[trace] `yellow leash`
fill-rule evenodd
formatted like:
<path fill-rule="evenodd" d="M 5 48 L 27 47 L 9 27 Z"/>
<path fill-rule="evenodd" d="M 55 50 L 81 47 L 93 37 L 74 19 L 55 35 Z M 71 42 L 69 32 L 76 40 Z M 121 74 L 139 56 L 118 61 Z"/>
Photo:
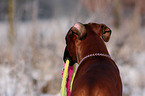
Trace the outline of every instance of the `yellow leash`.
<path fill-rule="evenodd" d="M 68 70 L 69 64 L 69 60 L 66 60 L 66 64 L 64 69 L 64 73 L 62 79 L 61 92 L 61 96 L 67 96 L 66 84 L 67 80 Z"/>
<path fill-rule="evenodd" d="M 69 92 L 67 95 L 67 88 L 66 87 L 68 75 L 69 73 L 68 74 L 69 70 L 68 72 L 69 68 L 69 65 L 70 61 L 68 60 L 66 60 L 66 64 L 65 64 L 62 78 L 61 92 L 61 96 L 69 96 L 70 94 Z M 73 81 L 75 76 L 77 66 L 76 62 L 73 67 L 73 72 L 71 77 L 70 86 L 69 87 L 71 93 Z"/>
<path fill-rule="evenodd" d="M 70 90 L 72 90 L 72 86 L 74 79 L 76 71 L 77 65 L 75 62 L 74 67 L 72 77 L 71 79 Z"/>

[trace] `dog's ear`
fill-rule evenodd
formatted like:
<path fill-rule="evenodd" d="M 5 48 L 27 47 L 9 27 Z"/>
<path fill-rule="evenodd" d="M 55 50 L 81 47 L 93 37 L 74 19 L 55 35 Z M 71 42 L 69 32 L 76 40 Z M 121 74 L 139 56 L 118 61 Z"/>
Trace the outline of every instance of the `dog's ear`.
<path fill-rule="evenodd" d="M 79 40 L 84 40 L 86 35 L 86 30 L 85 26 L 81 23 L 77 22 L 79 23 L 77 23 L 73 26 L 71 27 L 67 34 L 65 38 L 66 40 L 66 48 L 65 49 L 63 59 L 65 63 L 68 58 L 70 62 L 70 66 L 76 63 L 74 62 L 77 62 L 76 51 L 75 41 L 78 39 Z"/>
<path fill-rule="evenodd" d="M 84 25 L 81 23 L 79 22 L 75 24 L 71 29 L 72 32 L 78 35 L 78 39 L 81 40 L 85 39 L 87 32 L 86 34 L 86 29 Z"/>
<path fill-rule="evenodd" d="M 67 45 L 64 52 L 63 61 L 66 63 L 67 58 L 70 62 L 69 64 L 71 67 L 74 63 L 75 65 L 75 63 L 70 55 L 68 50 L 67 47 Z"/>
<path fill-rule="evenodd" d="M 111 34 L 111 31 L 109 27 L 108 27 L 104 24 L 90 23 L 88 24 L 92 27 L 91 28 L 95 33 L 100 35 L 105 42 L 108 42 L 110 38 Z"/>
<path fill-rule="evenodd" d="M 104 24 L 101 24 L 102 36 L 103 40 L 106 42 L 108 42 L 110 38 L 112 30 L 111 32 L 111 29 Z"/>

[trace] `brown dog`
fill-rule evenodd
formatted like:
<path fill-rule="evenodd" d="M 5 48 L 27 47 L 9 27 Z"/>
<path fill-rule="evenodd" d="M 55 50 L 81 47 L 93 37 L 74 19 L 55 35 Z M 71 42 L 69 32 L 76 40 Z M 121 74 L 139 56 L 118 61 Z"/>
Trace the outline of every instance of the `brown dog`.
<path fill-rule="evenodd" d="M 102 24 L 91 23 L 87 24 L 76 23 L 69 31 L 66 36 L 66 46 L 64 54 L 64 61 L 67 59 L 71 60 L 70 61 L 70 66 L 77 62 L 79 65 L 73 84 L 72 89 L 71 96 L 122 96 L 122 84 L 119 71 L 118 68 L 115 63 L 110 57 L 105 44 L 104 41 L 107 42 L 108 42 L 111 34 L 111 31 L 106 25 Z"/>

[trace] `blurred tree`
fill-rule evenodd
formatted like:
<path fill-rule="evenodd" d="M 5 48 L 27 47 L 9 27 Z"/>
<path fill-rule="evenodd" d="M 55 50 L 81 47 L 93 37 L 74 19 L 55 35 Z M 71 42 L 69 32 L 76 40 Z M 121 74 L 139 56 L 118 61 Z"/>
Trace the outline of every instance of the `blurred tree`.
<path fill-rule="evenodd" d="M 32 0 L 32 26 L 33 24 L 32 29 L 32 34 L 31 43 L 30 41 L 31 45 L 30 43 L 32 50 L 33 48 L 32 53 L 33 54 L 32 61 L 33 65 L 36 64 L 36 61 L 35 61 L 38 56 L 37 52 L 38 54 L 38 49 L 37 48 L 39 47 L 36 47 L 38 42 L 35 40 L 38 40 L 37 35 L 38 31 L 37 33 L 38 25 L 37 26 L 38 22 L 38 4 L 39 0 Z"/>
<path fill-rule="evenodd" d="M 38 17 L 38 1 L 40 0 L 32 0 L 32 18 L 33 26 L 35 27 L 36 26 Z M 35 30 L 36 28 L 33 29 Z"/>
<path fill-rule="evenodd" d="M 114 26 L 117 28 L 119 28 L 120 24 L 120 12 L 119 14 L 121 5 L 120 0 L 116 0 L 115 3 L 113 12 L 114 22 Z"/>
<path fill-rule="evenodd" d="M 12 44 L 14 43 L 14 10 L 15 0 L 9 0 L 8 5 L 8 14 L 9 28 L 9 35 L 8 33 L 9 37 L 9 41 L 11 45 Z"/>

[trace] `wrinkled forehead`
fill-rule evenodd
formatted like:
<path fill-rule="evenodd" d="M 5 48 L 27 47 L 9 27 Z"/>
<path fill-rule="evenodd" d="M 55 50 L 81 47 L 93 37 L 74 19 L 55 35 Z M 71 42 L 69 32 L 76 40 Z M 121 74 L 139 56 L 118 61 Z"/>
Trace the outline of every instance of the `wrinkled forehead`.
<path fill-rule="evenodd" d="M 89 23 L 87 24 L 83 24 L 85 27 L 87 31 L 88 34 L 90 34 L 88 32 L 91 31 L 96 31 L 96 32 L 101 28 L 101 24 L 93 23 Z M 71 29 L 73 27 L 78 28 L 76 29 L 81 30 L 81 27 L 77 24 L 76 24 L 70 28 L 66 35 L 65 40 L 67 40 L 70 36 L 71 38 L 72 33 L 73 33 Z"/>
<path fill-rule="evenodd" d="M 102 25 L 101 24 L 93 23 L 89 23 L 84 25 L 87 27 L 91 27 L 93 29 L 94 28 L 98 28 Z"/>
<path fill-rule="evenodd" d="M 92 23 L 87 23 L 89 24 L 84 24 L 84 26 L 85 26 L 87 31 L 92 31 L 97 32 L 99 29 L 100 31 L 101 25 L 102 24 Z"/>

